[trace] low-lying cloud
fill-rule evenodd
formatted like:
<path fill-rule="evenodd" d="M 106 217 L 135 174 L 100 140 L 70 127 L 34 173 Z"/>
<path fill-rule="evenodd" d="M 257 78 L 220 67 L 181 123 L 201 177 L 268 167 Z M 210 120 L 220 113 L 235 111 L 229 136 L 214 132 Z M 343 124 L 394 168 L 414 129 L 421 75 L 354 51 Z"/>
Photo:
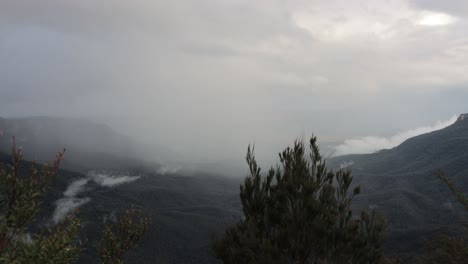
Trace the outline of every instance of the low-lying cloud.
<path fill-rule="evenodd" d="M 54 223 L 58 223 L 61 220 L 68 214 L 83 205 L 87 203 L 91 200 L 89 197 L 85 197 L 81 198 L 76 196 L 85 191 L 85 186 L 89 181 L 89 179 L 85 178 L 83 179 L 79 179 L 72 182 L 67 188 L 64 193 L 64 197 L 56 201 L 56 207 L 52 219 Z"/>
<path fill-rule="evenodd" d="M 64 193 L 64 197 L 56 201 L 56 207 L 53 214 L 52 219 L 54 223 L 58 223 L 67 215 L 71 212 L 77 209 L 81 206 L 91 201 L 91 197 L 79 197 L 79 195 L 85 191 L 92 190 L 92 187 L 87 184 L 93 182 L 103 187 L 114 187 L 121 184 L 132 182 L 138 180 L 141 176 L 118 175 L 114 175 L 92 171 L 88 173 L 87 178 L 82 178 L 74 181 L 68 186 Z"/>
<path fill-rule="evenodd" d="M 338 156 L 350 154 L 363 154 L 372 153 L 384 149 L 390 149 L 395 147 L 402 143 L 409 138 L 441 129 L 453 124 L 457 120 L 457 116 L 455 115 L 448 120 L 444 121 L 439 121 L 431 126 L 425 126 L 398 133 L 390 137 L 368 136 L 360 138 L 349 139 L 344 141 L 344 142 L 336 147 L 333 156 Z"/>
<path fill-rule="evenodd" d="M 81 206 L 91 201 L 91 198 L 87 197 L 81 198 L 73 197 L 69 197 L 65 196 L 64 198 L 60 199 L 56 202 L 56 206 L 57 205 L 52 218 L 53 222 L 56 223 L 60 222 L 64 217 Z"/>
<path fill-rule="evenodd" d="M 352 161 L 344 161 L 340 164 L 340 168 L 343 169 L 345 169 L 352 166 L 353 164 L 354 166 L 354 161 L 350 160 Z"/>
<path fill-rule="evenodd" d="M 178 173 L 181 169 L 181 167 L 172 167 L 160 166 L 162 167 L 158 168 L 156 172 L 161 175 L 169 175 Z"/>
<path fill-rule="evenodd" d="M 128 175 L 122 176 L 113 176 L 103 173 L 91 172 L 87 174 L 92 180 L 101 186 L 106 187 L 113 187 L 122 184 L 132 182 L 139 179 L 141 177 L 139 176 L 126 176 Z"/>

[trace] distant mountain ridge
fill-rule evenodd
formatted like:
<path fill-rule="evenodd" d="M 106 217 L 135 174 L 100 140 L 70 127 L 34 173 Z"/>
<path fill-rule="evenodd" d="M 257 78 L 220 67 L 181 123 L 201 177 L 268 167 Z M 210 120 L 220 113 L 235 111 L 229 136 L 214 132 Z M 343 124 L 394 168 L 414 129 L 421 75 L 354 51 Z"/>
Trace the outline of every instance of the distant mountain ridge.
<path fill-rule="evenodd" d="M 357 199 L 359 206 L 364 207 L 371 205 L 386 216 L 389 221 L 391 236 L 389 242 L 396 252 L 410 251 L 422 247 L 422 240 L 432 234 L 440 231 L 449 232 L 456 226 L 464 216 L 463 210 L 457 210 L 457 204 L 445 185 L 435 176 L 435 172 L 440 169 L 448 175 L 463 192 L 468 192 L 468 114 L 462 114 L 455 123 L 445 128 L 411 138 L 394 148 L 371 154 L 347 155 L 334 158 L 329 160 L 329 165 L 336 168 L 343 164 L 350 164 L 355 178 L 355 183 L 362 186 L 362 194 Z"/>
<path fill-rule="evenodd" d="M 67 168 L 84 172 L 90 169 L 99 168 L 124 168 L 157 162 L 160 154 L 176 156 L 166 148 L 149 144 L 145 145 L 115 131 L 108 126 L 83 119 L 71 118 L 49 117 L 5 118 L 0 118 L 0 152 L 9 153 L 11 145 L 11 138 L 15 136 L 17 146 L 24 148 L 25 158 L 31 160 L 46 161 L 54 158 L 56 153 L 64 148 L 67 149 L 67 158 L 63 165 Z"/>
<path fill-rule="evenodd" d="M 354 162 L 353 168 L 353 172 L 381 170 L 385 167 L 385 175 L 391 172 L 396 173 L 400 173 L 406 170 L 415 171 L 437 169 L 435 168 L 447 169 L 454 172 L 448 165 L 455 160 L 464 159 L 468 162 L 468 114 L 461 114 L 455 123 L 443 129 L 431 132 L 414 137 L 408 139 L 396 147 L 391 149 L 382 150 L 376 153 L 370 154 L 354 154 L 346 155 L 330 159 L 331 165 L 336 166 L 346 160 Z M 456 172 L 456 174 L 463 174 L 464 170 Z M 390 165 L 395 165 L 391 169 Z"/>

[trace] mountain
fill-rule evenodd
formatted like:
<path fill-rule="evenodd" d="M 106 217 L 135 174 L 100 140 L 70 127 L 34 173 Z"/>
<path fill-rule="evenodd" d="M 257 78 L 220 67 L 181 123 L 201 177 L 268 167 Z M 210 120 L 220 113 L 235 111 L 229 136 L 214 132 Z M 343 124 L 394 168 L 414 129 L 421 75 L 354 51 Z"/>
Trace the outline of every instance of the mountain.
<path fill-rule="evenodd" d="M 241 216 L 239 194 L 239 185 L 244 178 L 229 178 L 211 174 L 193 172 L 189 176 L 181 171 L 161 169 L 160 165 L 140 161 L 132 149 L 133 142 L 124 136 L 120 136 L 107 127 L 85 121 L 43 118 L 25 119 L 0 119 L 0 125 L 5 135 L 0 138 L 0 147 L 5 151 L 9 146 L 10 135 L 16 135 L 18 144 L 23 146 L 25 154 L 32 153 L 27 157 L 33 159 L 50 160 L 56 151 L 66 146 L 68 150 L 64 169 L 59 172 L 37 223 L 51 224 L 57 211 L 57 204 L 80 208 L 79 215 L 82 221 L 82 239 L 86 244 L 80 263 L 93 263 L 94 255 L 93 248 L 102 229 L 103 222 L 122 210 L 134 207 L 143 209 L 153 220 L 152 226 L 138 247 L 130 253 L 130 263 L 217 263 L 210 251 L 211 237 L 221 232 L 226 225 L 235 221 Z M 389 220 L 389 237 L 386 250 L 391 254 L 410 256 L 422 248 L 425 240 L 440 232 L 454 233 L 458 230 L 461 220 L 465 216 L 448 189 L 433 173 L 438 169 L 443 169 L 464 192 L 468 192 L 468 115 L 464 114 L 452 125 L 441 130 L 411 138 L 395 148 L 364 155 L 350 155 L 328 159 L 328 166 L 337 168 L 344 164 L 351 165 L 356 184 L 362 185 L 362 193 L 356 197 L 355 209 L 375 208 Z M 72 187 L 76 189 L 68 197 L 64 192 Z M 0 153 L 0 162 L 8 160 L 8 156 Z"/>
<path fill-rule="evenodd" d="M 439 232 L 456 232 L 462 219 L 466 216 L 446 186 L 435 176 L 435 172 L 440 169 L 446 173 L 463 192 L 468 192 L 468 114 L 462 114 L 454 124 L 443 129 L 411 138 L 394 148 L 371 154 L 357 155 L 348 155 L 335 158 L 329 160 L 329 165 L 336 168 L 344 164 L 351 164 L 355 184 L 362 185 L 362 194 L 358 196 L 356 200 L 358 208 L 371 206 L 375 208 L 388 219 L 390 235 L 388 243 L 390 252 L 397 253 L 410 253 L 423 247 L 424 241 Z"/>
<path fill-rule="evenodd" d="M 0 118 L 0 139 L 0 151 L 8 153 L 11 146 L 11 137 L 15 137 L 17 146 L 23 148 L 27 159 L 41 161 L 47 161 L 54 157 L 57 152 L 65 148 L 67 158 L 63 164 L 65 168 L 82 172 L 97 168 L 126 168 L 147 165 L 156 166 L 155 162 L 159 162 L 163 156 L 169 156 L 173 158 L 177 155 L 165 147 L 138 142 L 113 130 L 109 126 L 82 119 L 70 119 L 54 117 L 29 117 L 27 118 Z"/>

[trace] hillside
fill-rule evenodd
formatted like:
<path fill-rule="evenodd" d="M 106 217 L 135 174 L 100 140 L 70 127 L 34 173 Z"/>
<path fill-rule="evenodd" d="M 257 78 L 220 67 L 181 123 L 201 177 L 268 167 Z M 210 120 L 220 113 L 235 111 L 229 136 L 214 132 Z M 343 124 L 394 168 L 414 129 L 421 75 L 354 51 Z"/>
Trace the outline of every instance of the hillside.
<path fill-rule="evenodd" d="M 356 184 L 362 185 L 362 194 L 357 199 L 360 208 L 370 205 L 386 216 L 389 222 L 390 232 L 389 248 L 395 253 L 410 252 L 421 247 L 423 242 L 433 234 L 440 232 L 448 232 L 458 225 L 463 216 L 459 207 L 445 185 L 434 174 L 436 170 L 441 169 L 447 173 L 464 192 L 468 192 L 468 114 L 460 116 L 454 124 L 443 129 L 411 138 L 393 149 L 383 150 L 373 154 L 355 155 L 348 155 L 335 158 L 329 160 L 329 166 L 338 167 L 343 163 L 354 164 L 351 166 Z"/>
<path fill-rule="evenodd" d="M 134 207 L 142 208 L 153 220 L 153 225 L 145 239 L 134 253 L 135 263 L 153 263 L 157 260 L 161 263 L 199 263 L 214 262 L 209 245 L 212 236 L 222 230 L 223 226 L 239 217 L 239 207 L 238 195 L 239 181 L 193 172 L 187 177 L 173 169 L 164 167 L 157 163 L 138 158 L 155 152 L 147 146 L 143 146 L 103 125 L 83 120 L 41 117 L 9 119 L 0 118 L 0 129 L 3 134 L 0 138 L 0 163 L 10 162 L 8 154 L 11 146 L 11 137 L 15 135 L 17 146 L 23 148 L 25 155 L 24 167 L 32 165 L 26 160 L 49 161 L 54 158 L 57 151 L 66 147 L 67 151 L 61 169 L 53 184 L 37 222 L 39 226 L 53 223 L 54 212 L 59 204 L 64 207 L 79 208 L 83 230 L 81 239 L 88 242 L 80 263 L 92 262 L 94 252 L 92 249 L 102 229 L 103 221 L 121 210 Z M 135 181 L 112 185 L 106 185 L 89 177 L 92 172 L 96 172 L 106 179 L 121 179 L 131 175 L 139 178 Z M 82 180 L 89 180 L 84 186 L 71 197 L 67 197 L 63 194 L 74 183 Z M 157 151 L 166 150 L 158 147 Z"/>
<path fill-rule="evenodd" d="M 103 225 L 106 219 L 111 219 L 117 213 L 129 208 L 142 208 L 146 214 L 152 218 L 152 225 L 139 246 L 130 252 L 129 263 L 212 263 L 216 262 L 211 254 L 210 243 L 212 237 L 223 230 L 224 226 L 232 222 L 240 216 L 240 202 L 238 198 L 239 180 L 228 179 L 207 175 L 194 175 L 189 177 L 176 174 L 168 174 L 164 175 L 143 168 L 124 170 L 101 170 L 95 172 L 107 179 L 121 179 L 130 175 L 139 175 L 136 180 L 113 185 L 94 180 L 91 172 L 87 174 L 78 173 L 61 169 L 53 182 L 51 190 L 48 194 L 33 229 L 53 224 L 57 207 L 74 209 L 79 208 L 79 216 L 82 228 L 80 239 L 85 242 L 85 247 L 79 263 L 95 263 L 96 258 L 94 248 L 101 234 Z M 75 183 L 89 178 L 88 183 L 75 190 L 71 196 L 65 196 L 66 191 Z M 7 154 L 0 153 L 0 163 L 8 163 L 10 158 Z M 22 165 L 25 169 L 30 167 L 31 163 L 24 160 Z M 86 201 L 83 205 L 79 201 Z"/>
<path fill-rule="evenodd" d="M 100 226 L 104 218 L 124 209 L 133 207 L 142 208 L 153 219 L 151 228 L 138 247 L 130 253 L 130 263 L 214 263 L 210 245 L 211 238 L 222 231 L 225 225 L 231 223 L 240 216 L 240 202 L 238 198 L 238 182 L 207 176 L 186 177 L 179 175 L 166 176 L 154 174 L 146 174 L 140 179 L 132 183 L 124 184 L 111 188 L 101 187 L 89 190 L 81 195 L 90 197 L 92 201 L 81 207 L 80 214 L 84 222 L 86 238 L 91 242 L 87 245 L 91 247 L 96 240 L 96 235 L 100 233 Z M 83 263 L 89 262 L 92 251 L 87 251 Z"/>

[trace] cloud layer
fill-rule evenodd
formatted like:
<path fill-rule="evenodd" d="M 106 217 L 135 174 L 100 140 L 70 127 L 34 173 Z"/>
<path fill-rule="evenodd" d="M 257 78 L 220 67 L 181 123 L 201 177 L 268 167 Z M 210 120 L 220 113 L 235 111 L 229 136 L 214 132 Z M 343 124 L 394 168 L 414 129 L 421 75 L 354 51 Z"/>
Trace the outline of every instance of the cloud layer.
<path fill-rule="evenodd" d="M 465 18 L 468 14 L 465 1 L 379 0 L 358 1 L 274 0 L 219 0 L 153 1 L 145 0 L 61 1 L 5 0 L 0 2 L 0 112 L 4 115 L 59 115 L 84 117 L 106 122 L 126 134 L 144 141 L 168 146 L 185 155 L 190 160 L 242 159 L 247 143 L 256 142 L 260 157 L 273 158 L 284 145 L 295 137 L 314 132 L 319 138 L 332 137 L 348 138 L 364 134 L 383 134 L 396 128 L 409 129 L 413 123 L 431 122 L 453 113 L 466 112 L 468 76 L 468 23 Z"/>
<path fill-rule="evenodd" d="M 444 121 L 439 121 L 435 124 L 431 126 L 425 126 L 398 133 L 392 136 L 388 137 L 368 136 L 360 138 L 348 139 L 342 144 L 338 145 L 335 149 L 334 156 L 337 156 L 351 154 L 361 154 L 372 153 L 384 149 L 390 149 L 399 145 L 409 138 L 441 129 L 453 124 L 457 119 L 457 115 L 455 115 L 448 120 Z"/>

